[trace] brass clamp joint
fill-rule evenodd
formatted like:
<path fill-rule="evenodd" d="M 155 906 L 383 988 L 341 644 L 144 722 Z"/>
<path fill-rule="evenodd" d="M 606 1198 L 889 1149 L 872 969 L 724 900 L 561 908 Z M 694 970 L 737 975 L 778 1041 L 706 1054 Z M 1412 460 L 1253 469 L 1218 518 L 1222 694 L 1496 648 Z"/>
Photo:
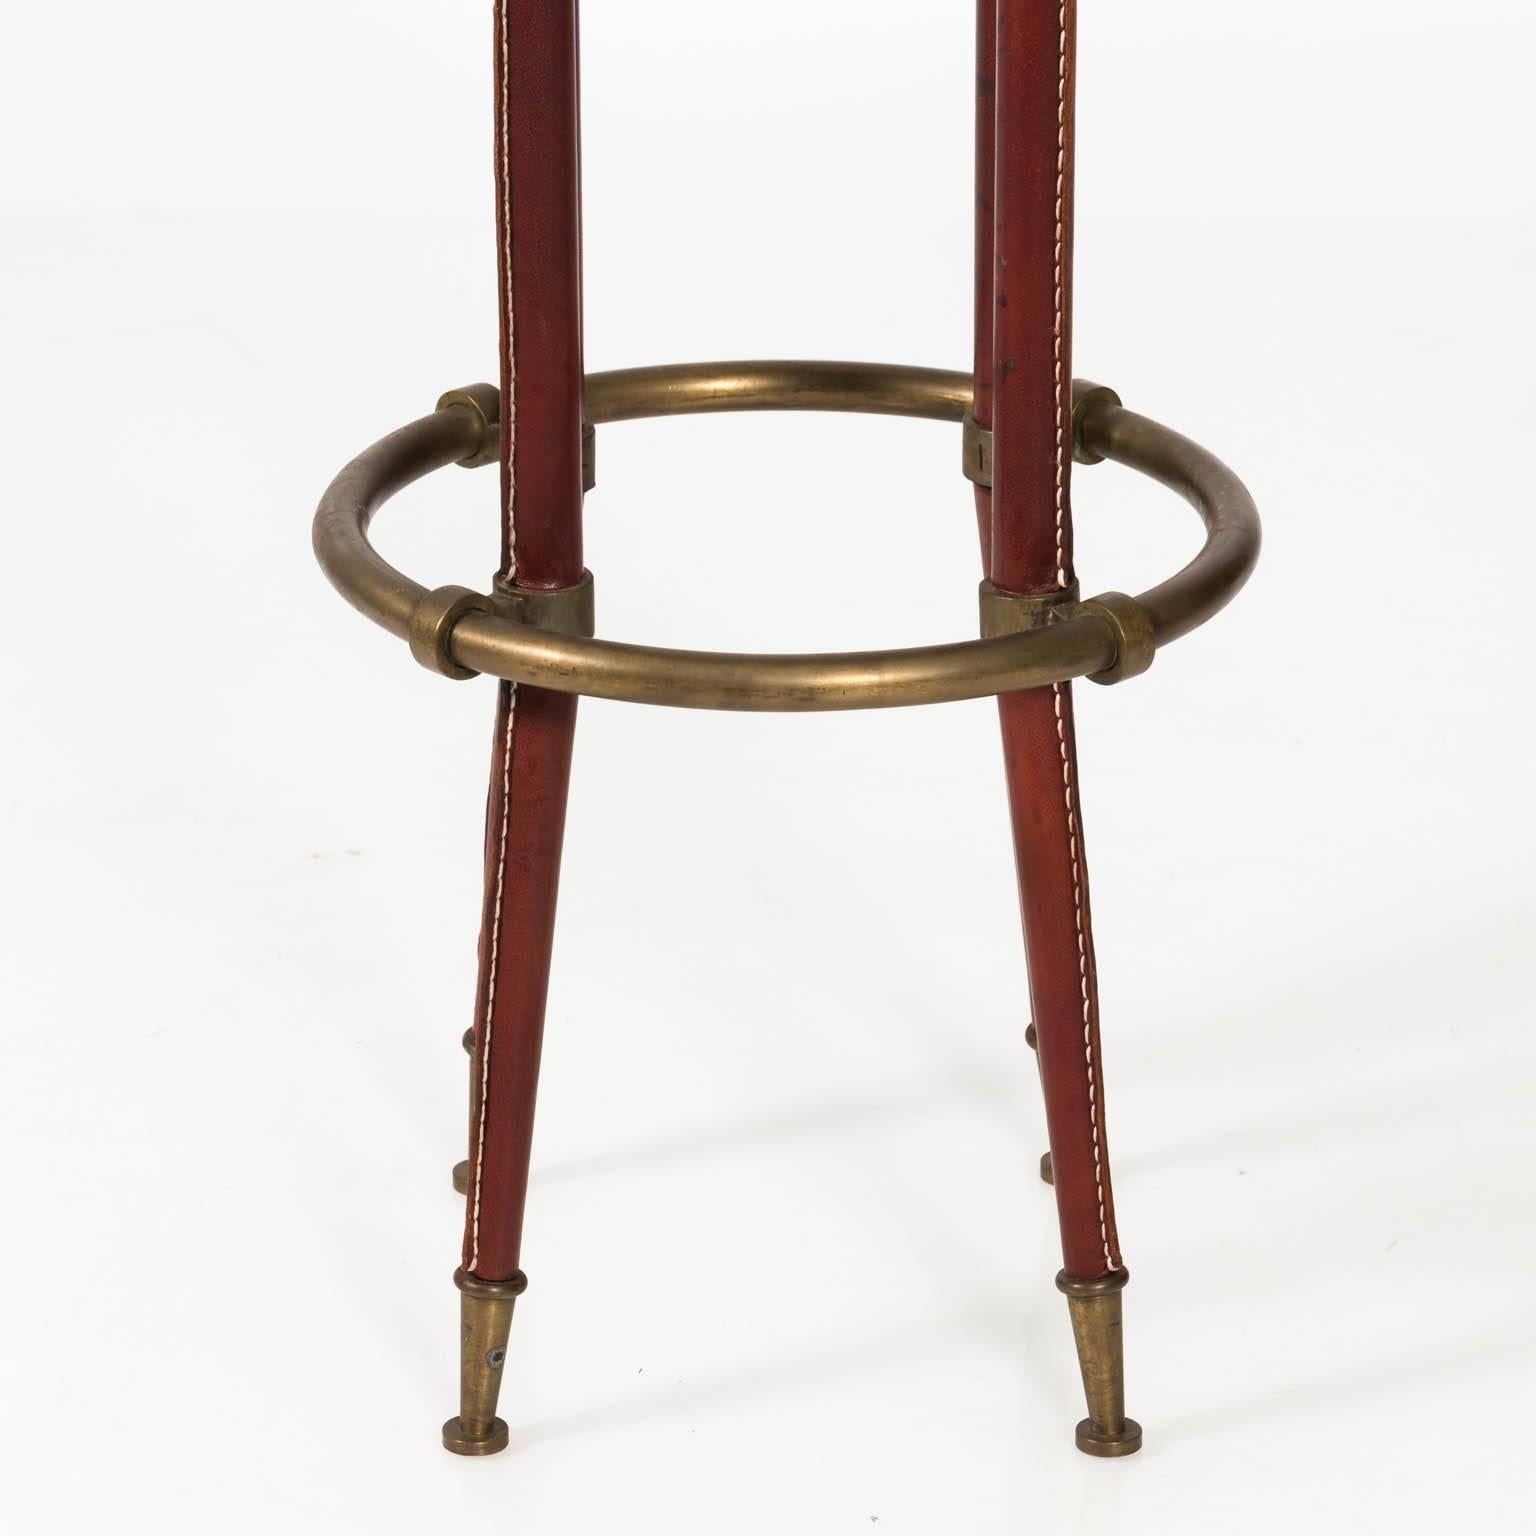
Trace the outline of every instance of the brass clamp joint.
<path fill-rule="evenodd" d="M 1103 620 L 1113 634 L 1116 647 L 1116 659 L 1112 666 L 1089 675 L 1089 681 L 1111 685 L 1146 672 L 1152 664 L 1156 651 L 1156 637 L 1151 617 L 1141 603 L 1124 593 L 1104 592 L 1077 605 L 1076 612 L 1082 615 L 1093 615 Z"/>
<path fill-rule="evenodd" d="M 452 655 L 451 638 L 454 626 L 469 612 L 493 612 L 491 600 L 486 596 L 458 585 L 447 585 L 425 593 L 415 605 L 409 616 L 407 638 L 412 655 L 423 667 L 454 680 L 464 680 L 477 676 L 477 672 L 458 663 Z"/>
<path fill-rule="evenodd" d="M 1104 456 L 1085 446 L 1085 419 L 1091 412 L 1112 406 L 1121 407 L 1123 402 L 1113 389 L 1087 381 L 1075 380 L 1073 384 L 1071 429 L 1073 459 L 1077 464 L 1092 465 L 1104 462 Z M 993 459 L 994 441 L 991 429 L 980 426 L 968 410 L 962 419 L 962 471 L 965 477 L 980 488 L 991 488 L 993 484 Z"/>
<path fill-rule="evenodd" d="M 489 596 L 452 584 L 424 593 L 410 614 L 407 638 L 413 657 L 427 669 L 454 680 L 465 680 L 479 675 L 476 670 L 463 666 L 452 654 L 452 632 L 457 623 L 468 613 L 489 613 L 529 627 L 589 639 L 595 630 L 595 601 L 593 577 L 588 570 L 577 583 L 567 588 L 547 589 L 520 587 L 498 575 Z"/>
<path fill-rule="evenodd" d="M 980 426 L 968 410 L 962 420 L 962 471 L 965 477 L 978 487 L 991 488 L 993 480 L 993 435 L 990 429 Z"/>
<path fill-rule="evenodd" d="M 1108 685 L 1142 674 L 1150 667 L 1156 651 L 1156 637 L 1151 617 L 1137 600 L 1119 592 L 1106 592 L 1085 601 L 1079 598 L 1079 584 L 1075 581 L 1068 587 L 1037 594 L 1017 594 L 999 588 L 990 581 L 983 581 L 979 588 L 981 636 L 987 639 L 1042 629 L 1053 624 L 1083 616 L 1098 617 L 1110 631 L 1115 645 L 1115 661 L 1108 667 L 1089 674 L 1089 680 Z"/>
<path fill-rule="evenodd" d="M 456 408 L 468 411 L 478 424 L 479 432 L 471 453 L 456 461 L 461 467 L 476 468 L 495 462 L 499 453 L 499 417 L 500 391 L 489 383 L 477 383 L 447 392 L 438 399 L 436 407 L 439 411 Z M 596 485 L 595 446 L 595 425 L 587 420 L 581 428 L 581 465 L 584 492 L 592 490 Z"/>
<path fill-rule="evenodd" d="M 494 385 L 478 383 L 446 392 L 437 401 L 436 410 L 461 409 L 468 412 L 478 425 L 478 435 L 470 452 L 456 462 L 463 467 L 478 467 L 494 462 L 498 454 L 500 392 Z"/>
<path fill-rule="evenodd" d="M 1084 380 L 1074 380 L 1072 390 L 1072 445 L 1074 462 L 1084 465 L 1092 465 L 1104 462 L 1105 455 L 1093 451 L 1085 445 L 1085 421 L 1090 414 L 1108 407 L 1120 408 L 1124 405 L 1118 394 L 1110 388 Z"/>
<path fill-rule="evenodd" d="M 1040 629 L 1073 615 L 1077 609 L 1080 590 L 1076 580 L 1068 587 L 1037 594 L 1018 594 L 1001 589 L 989 580 L 984 580 L 979 586 L 980 632 L 983 639 Z"/>
<path fill-rule="evenodd" d="M 496 577 L 490 601 L 491 609 L 500 616 L 521 624 L 553 633 L 590 639 L 595 631 L 595 593 L 591 571 L 584 571 L 578 582 L 565 588 L 537 588 L 520 586 L 503 576 Z"/>

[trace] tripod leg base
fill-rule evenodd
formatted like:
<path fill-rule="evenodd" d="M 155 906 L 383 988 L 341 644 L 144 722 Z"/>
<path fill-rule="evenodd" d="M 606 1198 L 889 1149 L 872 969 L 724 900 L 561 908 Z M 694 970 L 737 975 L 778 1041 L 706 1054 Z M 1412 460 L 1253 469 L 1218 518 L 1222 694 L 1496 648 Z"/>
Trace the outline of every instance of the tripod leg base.
<path fill-rule="evenodd" d="M 1129 1273 L 1122 1269 L 1097 1279 L 1081 1282 L 1061 1273 L 1056 1285 L 1067 1297 L 1089 1417 L 1076 1426 L 1076 1441 L 1079 1451 L 1102 1458 L 1132 1455 L 1142 1447 L 1142 1427 L 1125 1416 L 1122 1295 Z"/>
<path fill-rule="evenodd" d="M 460 1413 L 442 1426 L 443 1447 L 456 1454 L 477 1456 L 493 1454 L 506 1448 L 509 1438 L 507 1423 L 495 1416 L 515 1301 L 526 1288 L 526 1278 L 520 1271 L 507 1281 L 484 1281 L 458 1270 L 454 1279 L 461 1293 Z"/>

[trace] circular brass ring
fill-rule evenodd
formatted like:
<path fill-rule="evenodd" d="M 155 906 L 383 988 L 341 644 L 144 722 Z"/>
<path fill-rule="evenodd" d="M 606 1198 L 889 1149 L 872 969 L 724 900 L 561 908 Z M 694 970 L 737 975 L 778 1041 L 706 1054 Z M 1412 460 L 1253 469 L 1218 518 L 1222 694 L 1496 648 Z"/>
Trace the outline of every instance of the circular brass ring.
<path fill-rule="evenodd" d="M 483 610 L 458 616 L 446 640 L 447 660 L 457 667 L 547 689 L 629 702 L 748 711 L 818 711 L 941 703 L 1022 690 L 1115 670 L 1121 663 L 1119 632 L 1105 614 L 1086 608 L 1040 629 L 951 644 L 857 653 L 744 655 L 640 646 L 556 633 Z M 716 411 L 825 410 L 891 414 L 960 423 L 971 405 L 970 375 L 929 369 L 825 362 L 749 362 L 632 369 L 592 375 L 586 381 L 587 417 L 593 424 Z M 1183 570 L 1135 599 L 1157 648 L 1188 633 L 1217 613 L 1245 583 L 1256 561 L 1261 539 L 1257 510 L 1241 481 L 1212 455 L 1182 436 L 1120 406 L 1108 390 L 1093 389 L 1082 401 L 1074 432 L 1081 452 L 1116 461 L 1157 479 L 1192 503 L 1206 525 L 1206 544 Z M 425 590 L 388 564 L 368 543 L 367 528 L 378 508 L 406 485 L 445 465 L 490 454 L 488 414 L 455 405 L 412 423 L 378 442 L 342 470 L 321 501 L 314 523 L 314 550 L 331 583 L 365 615 L 400 638 L 408 638 Z"/>

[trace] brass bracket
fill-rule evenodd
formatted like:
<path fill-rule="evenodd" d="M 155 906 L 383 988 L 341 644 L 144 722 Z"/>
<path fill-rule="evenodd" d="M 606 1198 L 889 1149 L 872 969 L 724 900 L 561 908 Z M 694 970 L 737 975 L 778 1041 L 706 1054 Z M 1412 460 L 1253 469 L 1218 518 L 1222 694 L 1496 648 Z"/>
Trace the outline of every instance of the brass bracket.
<path fill-rule="evenodd" d="M 407 639 L 413 656 L 423 667 L 454 680 L 466 680 L 479 674 L 455 661 L 451 647 L 452 631 L 461 618 L 472 612 L 490 613 L 537 629 L 590 639 L 595 629 L 595 598 L 592 574 L 586 570 L 579 581 L 570 587 L 551 589 L 520 587 L 497 576 L 490 596 L 451 584 L 425 593 L 410 614 Z"/>
<path fill-rule="evenodd" d="M 990 488 L 992 484 L 993 462 L 993 435 L 990 429 L 981 427 L 968 410 L 962 420 L 962 471 L 965 477 L 979 487 Z"/>
<path fill-rule="evenodd" d="M 450 641 L 453 627 L 468 612 L 494 612 L 490 598 L 461 586 L 449 585 L 426 592 L 411 611 L 407 638 L 412 655 L 423 667 L 454 680 L 466 680 L 479 674 L 461 665 L 452 656 Z"/>
<path fill-rule="evenodd" d="M 1107 592 L 1087 600 L 1079 600 L 1079 585 L 1075 580 L 1069 587 L 1038 594 L 1016 594 L 999 588 L 989 581 L 983 581 L 979 588 L 981 637 L 988 638 L 1037 630 L 1084 614 L 1100 618 L 1113 634 L 1117 657 L 1110 667 L 1089 675 L 1089 680 L 1108 686 L 1146 672 L 1152 663 L 1157 649 L 1151 617 L 1140 603 L 1123 593 Z"/>
<path fill-rule="evenodd" d="M 1120 592 L 1104 592 L 1078 605 L 1078 613 L 1095 615 L 1106 623 L 1114 635 L 1117 651 L 1115 662 L 1111 667 L 1090 675 L 1089 681 L 1111 685 L 1147 672 L 1156 654 L 1155 632 L 1150 615 L 1136 599 Z"/>
<path fill-rule="evenodd" d="M 1107 404 L 1119 407 L 1123 403 L 1117 393 L 1108 387 L 1077 379 L 1073 384 L 1071 429 L 1073 459 L 1077 464 L 1092 465 L 1104 462 L 1104 456 L 1087 449 L 1084 440 L 1084 422 L 1086 414 L 1097 405 Z M 993 432 L 977 423 L 968 411 L 962 419 L 962 471 L 966 478 L 982 488 L 991 488 L 993 481 Z"/>
<path fill-rule="evenodd" d="M 437 402 L 436 409 L 465 408 L 477 419 L 480 430 L 475 446 L 469 455 L 457 461 L 463 467 L 479 467 L 496 461 L 499 449 L 499 415 L 500 391 L 489 383 L 478 383 L 444 393 Z M 581 436 L 581 459 L 583 491 L 590 491 L 596 486 L 596 460 L 595 425 L 584 421 Z"/>
<path fill-rule="evenodd" d="M 591 571 L 584 571 L 579 581 L 570 587 L 548 589 L 519 586 L 499 575 L 495 580 L 490 600 L 492 611 L 512 621 L 563 635 L 591 638 L 595 631 L 595 594 Z"/>
<path fill-rule="evenodd" d="M 582 429 L 581 456 L 583 487 L 584 493 L 593 490 L 596 484 L 596 458 L 595 425 L 590 422 L 584 422 Z"/>
<path fill-rule="evenodd" d="M 1093 452 L 1085 446 L 1084 424 L 1086 415 L 1095 407 L 1101 405 L 1122 406 L 1123 402 L 1113 389 L 1084 380 L 1074 380 L 1072 391 L 1072 441 L 1074 462 L 1084 465 L 1094 465 L 1104 461 L 1104 455 Z"/>
<path fill-rule="evenodd" d="M 1039 629 L 1073 615 L 1077 607 L 1080 588 L 1075 580 L 1069 587 L 1038 594 L 1017 594 L 999 588 L 989 580 L 984 580 L 979 586 L 980 632 L 984 639 Z"/>
<path fill-rule="evenodd" d="M 456 462 L 465 467 L 478 467 L 495 461 L 497 456 L 500 394 L 496 387 L 487 383 L 477 383 L 444 393 L 436 402 L 436 411 L 457 408 L 466 409 L 478 423 L 479 434 L 472 452 Z"/>

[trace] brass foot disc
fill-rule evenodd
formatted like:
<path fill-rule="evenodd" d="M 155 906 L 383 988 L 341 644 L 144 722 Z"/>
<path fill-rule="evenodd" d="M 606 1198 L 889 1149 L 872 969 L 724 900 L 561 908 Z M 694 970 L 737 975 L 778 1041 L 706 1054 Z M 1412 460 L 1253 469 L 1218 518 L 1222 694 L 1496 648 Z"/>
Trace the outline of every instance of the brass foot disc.
<path fill-rule="evenodd" d="M 1099 1457 L 1120 1457 L 1134 1454 L 1142 1448 L 1143 1438 L 1141 1426 L 1134 1420 L 1126 1419 L 1122 1430 L 1117 1434 L 1109 1435 L 1097 1428 L 1091 1420 L 1085 1419 L 1076 1426 L 1076 1447 L 1086 1454 Z"/>
<path fill-rule="evenodd" d="M 467 1195 L 469 1180 L 469 1162 L 465 1160 L 455 1164 L 452 1171 L 452 1184 L 456 1192 L 461 1195 Z"/>
<path fill-rule="evenodd" d="M 1054 1185 L 1054 1176 L 1052 1158 L 1052 1154 L 1048 1151 L 1041 1156 L 1039 1168 L 1041 1181 L 1049 1185 Z"/>
<path fill-rule="evenodd" d="M 509 1442 L 509 1431 L 506 1422 L 499 1418 L 494 1419 L 488 1433 L 477 1435 L 471 1434 L 466 1430 L 461 1417 L 455 1416 L 443 1424 L 442 1435 L 444 1448 L 455 1454 L 467 1456 L 483 1456 L 497 1453 L 505 1449 Z"/>

